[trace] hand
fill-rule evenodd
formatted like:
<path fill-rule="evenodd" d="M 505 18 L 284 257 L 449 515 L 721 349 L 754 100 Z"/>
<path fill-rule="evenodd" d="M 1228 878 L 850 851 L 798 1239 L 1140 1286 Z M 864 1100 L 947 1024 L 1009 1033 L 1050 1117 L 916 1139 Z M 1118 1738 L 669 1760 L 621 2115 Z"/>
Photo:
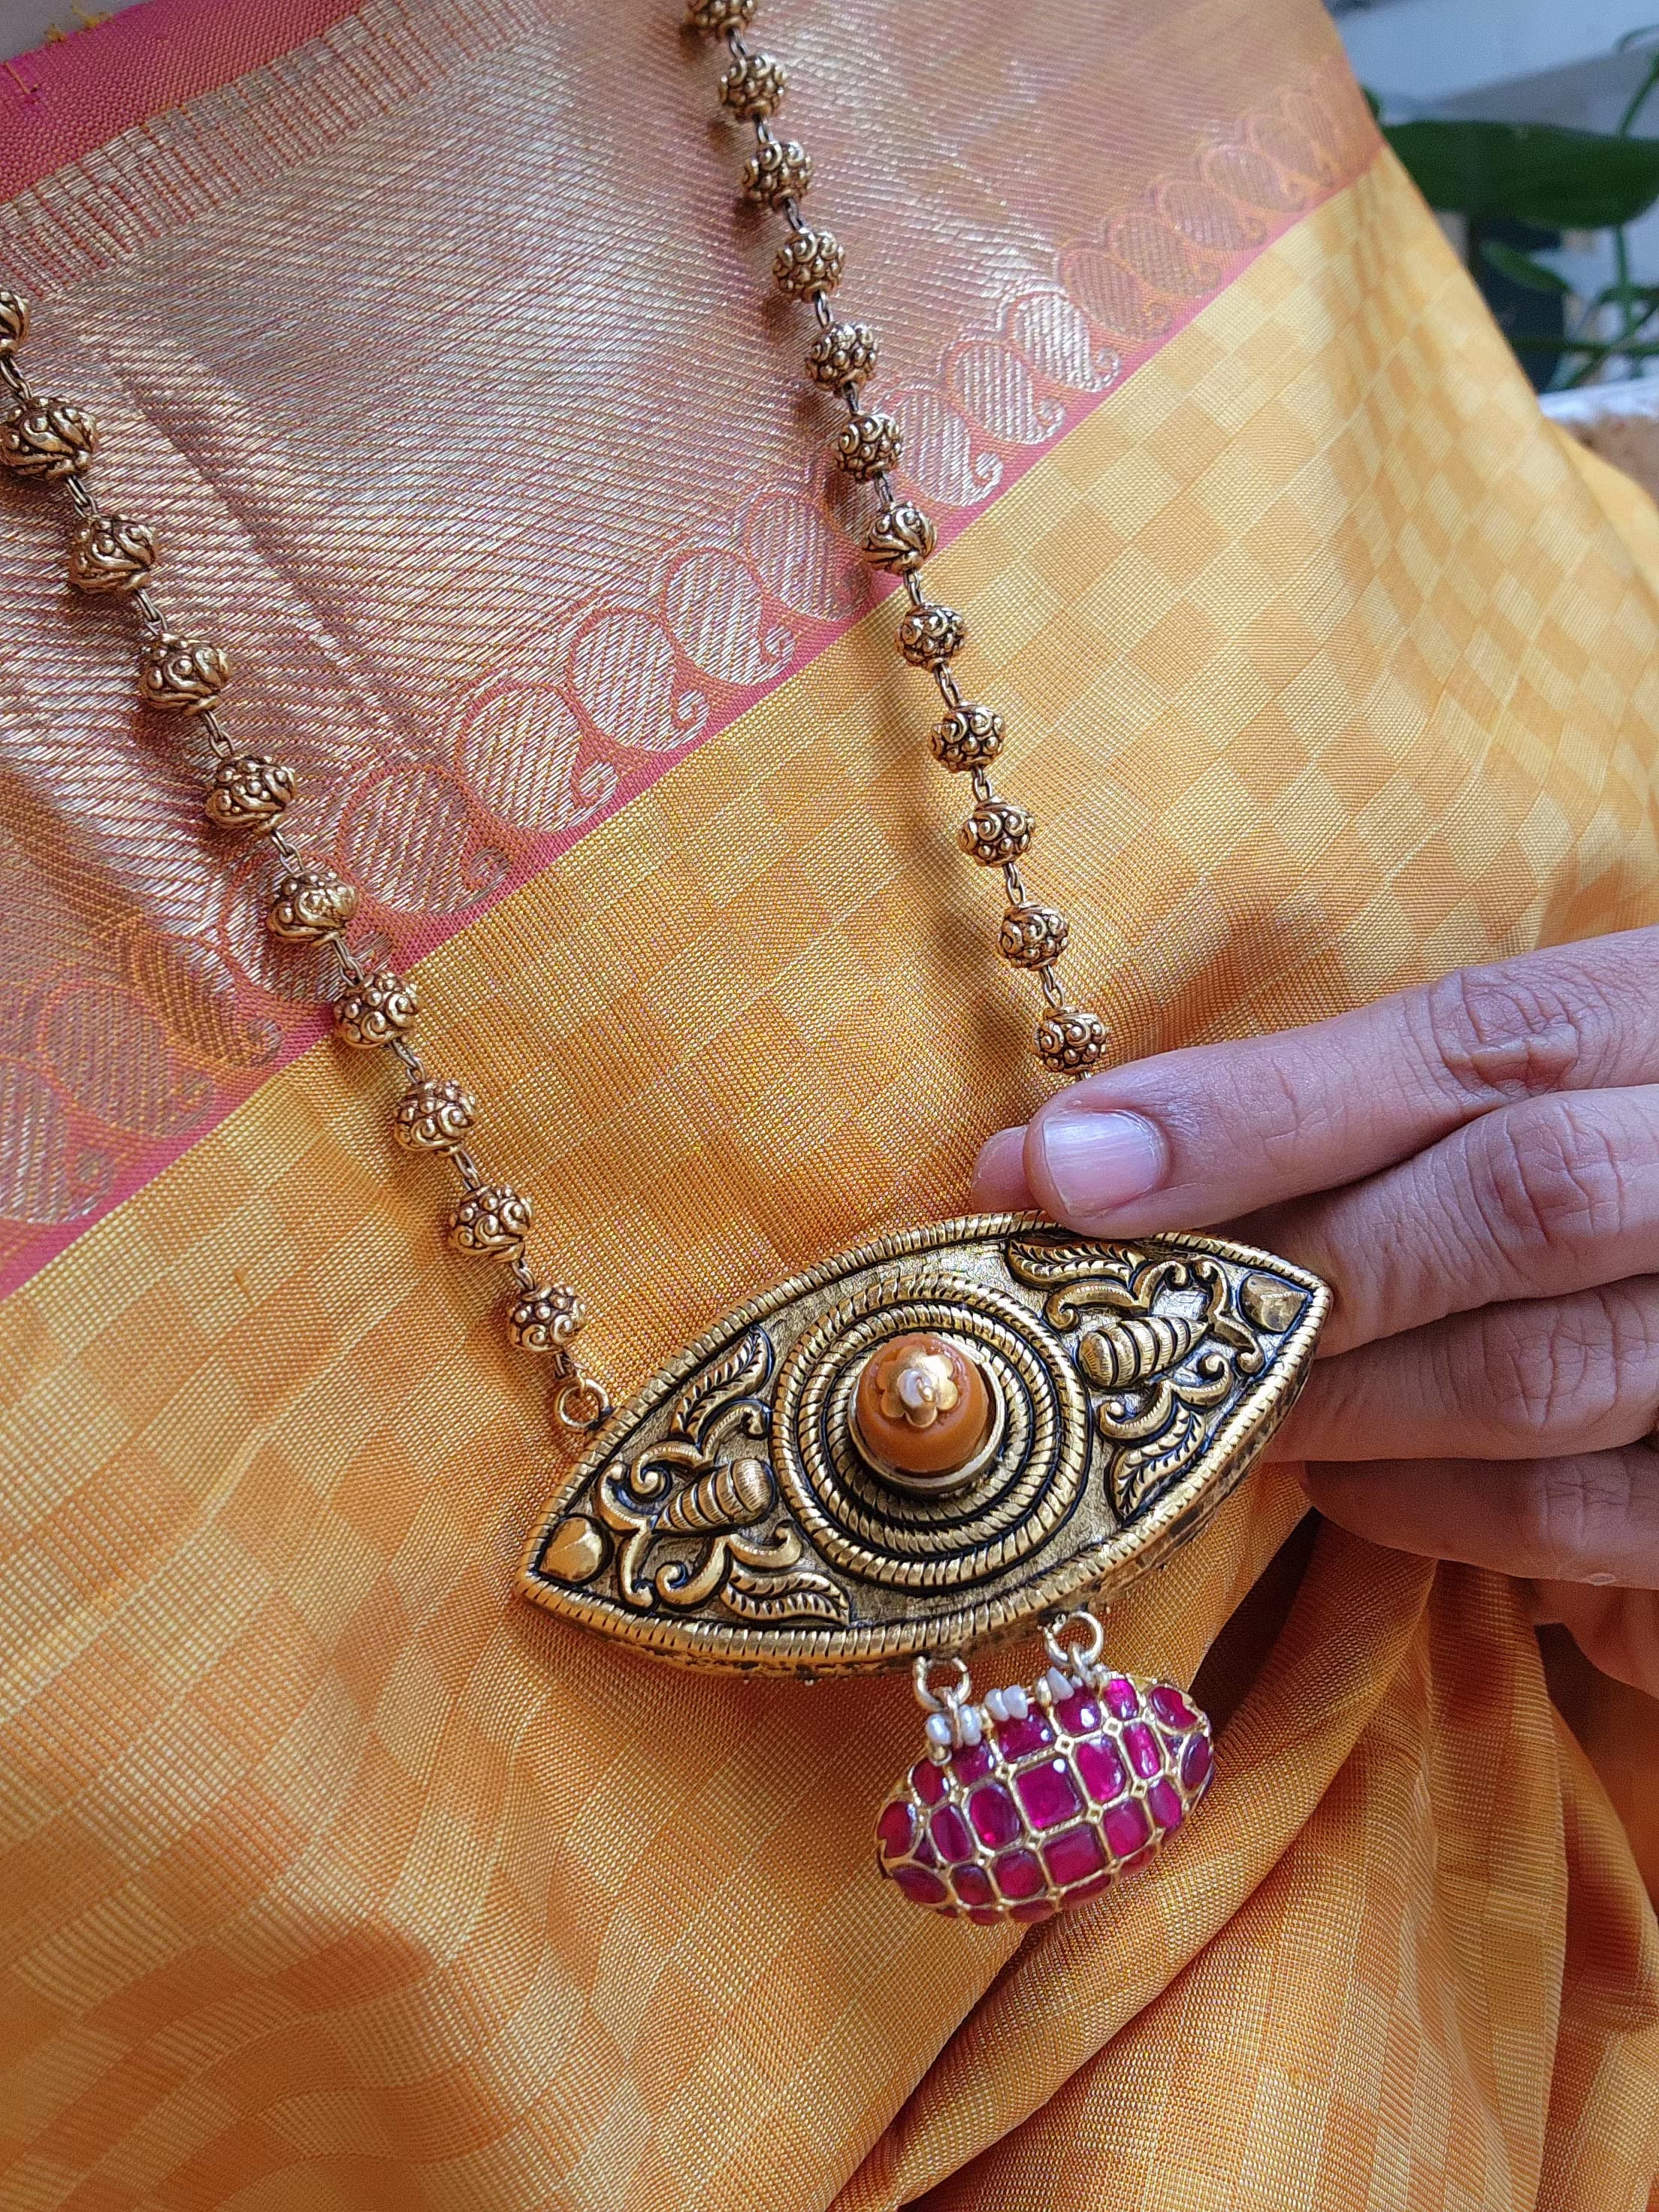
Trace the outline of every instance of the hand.
<path fill-rule="evenodd" d="M 986 1210 L 1034 1206 L 1080 1232 L 1114 1237 L 1219 1224 L 1323 1276 L 1336 1293 L 1316 1366 L 1283 1432 L 1282 1456 L 1306 1458 L 1309 1497 L 1330 1518 L 1379 1543 L 1529 1578 L 1537 1618 L 1562 1620 L 1603 1670 L 1659 1694 L 1659 1453 L 1647 1443 L 1659 1411 L 1659 928 L 1547 951 L 1447 978 L 1326 1022 L 1278 1035 L 1172 1052 L 1083 1079 L 1046 1103 L 1028 1127 L 993 1137 L 975 1169 L 975 1203 Z"/>

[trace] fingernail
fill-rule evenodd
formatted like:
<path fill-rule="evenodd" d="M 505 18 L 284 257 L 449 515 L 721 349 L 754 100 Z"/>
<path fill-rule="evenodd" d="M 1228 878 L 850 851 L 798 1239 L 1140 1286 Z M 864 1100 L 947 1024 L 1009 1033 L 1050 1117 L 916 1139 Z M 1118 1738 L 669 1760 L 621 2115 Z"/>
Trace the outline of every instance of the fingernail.
<path fill-rule="evenodd" d="M 1166 1178 L 1169 1163 L 1164 1139 L 1156 1125 L 1137 1115 L 1125 1112 L 1079 1110 L 1044 1115 L 1033 1127 L 1043 1170 L 1060 1218 L 1079 1227 L 1105 1222 L 1125 1206 L 1157 1190 Z"/>
<path fill-rule="evenodd" d="M 1024 1164 L 1024 1127 L 997 1131 L 981 1147 L 974 1168 L 971 1187 L 975 1202 L 990 1208 L 1015 1207 L 1030 1205 Z"/>

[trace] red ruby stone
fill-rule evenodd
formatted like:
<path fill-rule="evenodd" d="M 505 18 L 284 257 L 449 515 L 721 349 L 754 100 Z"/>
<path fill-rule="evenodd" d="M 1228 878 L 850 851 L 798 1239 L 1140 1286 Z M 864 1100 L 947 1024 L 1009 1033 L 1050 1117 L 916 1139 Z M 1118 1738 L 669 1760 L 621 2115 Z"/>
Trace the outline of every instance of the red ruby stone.
<path fill-rule="evenodd" d="M 1011 1911 L 1010 1917 L 1018 1922 L 1037 1923 L 1051 1918 L 1060 1908 L 1046 1899 L 1014 1906 Z"/>
<path fill-rule="evenodd" d="M 1005 1852 L 994 1863 L 994 1871 L 1003 1895 L 1006 1899 L 1032 1898 L 1045 1887 L 1042 1868 L 1035 1856 L 1027 1850 Z"/>
<path fill-rule="evenodd" d="M 1139 1701 L 1133 1685 L 1125 1678 L 1115 1677 L 1109 1680 L 1104 1693 L 1107 1705 L 1112 1713 L 1121 1720 L 1133 1719 L 1139 1712 Z"/>
<path fill-rule="evenodd" d="M 1132 1799 L 1106 1813 L 1101 1824 L 1107 1847 L 1117 1859 L 1124 1860 L 1139 1851 L 1148 1840 L 1151 1832 L 1145 1809 L 1138 1801 Z"/>
<path fill-rule="evenodd" d="M 1058 1758 L 1033 1767 L 1020 1776 L 1015 1784 L 1026 1812 L 1038 1828 L 1054 1827 L 1083 1810 L 1083 1804 L 1066 1760 Z"/>
<path fill-rule="evenodd" d="M 987 1873 L 977 1865 L 963 1865 L 954 1870 L 953 1885 L 958 1899 L 969 1907 L 989 1905 L 994 1903 L 996 1892 Z"/>
<path fill-rule="evenodd" d="M 1073 1754 L 1079 1771 L 1091 1796 L 1099 1803 L 1109 1803 L 1122 1795 L 1129 1782 L 1127 1771 L 1115 1749 L 1108 1741 L 1091 1741 L 1077 1745 Z"/>
<path fill-rule="evenodd" d="M 969 1814 L 975 1832 L 987 1845 L 994 1850 L 1015 1841 L 1022 1832 L 1022 1824 L 1013 1802 L 1001 1785 L 991 1783 L 974 1791 L 969 1801 Z"/>
<path fill-rule="evenodd" d="M 1147 1791 L 1147 1805 L 1158 1826 L 1164 1831 L 1172 1831 L 1181 1826 L 1183 1817 L 1183 1810 L 1178 1793 L 1167 1780 L 1159 1779 Z"/>
<path fill-rule="evenodd" d="M 1106 1869 L 1106 1854 L 1098 1834 L 1091 1825 L 1085 1824 L 1065 1832 L 1045 1846 L 1044 1857 L 1052 1880 L 1063 1888 L 1086 1879 Z"/>
<path fill-rule="evenodd" d="M 1090 1735 L 1099 1728 L 1101 1717 L 1099 1705 L 1085 1692 L 1079 1691 L 1054 1708 L 1055 1717 L 1072 1736 Z"/>
<path fill-rule="evenodd" d="M 982 1742 L 977 1745 L 959 1748 L 952 1755 L 951 1765 L 955 1779 L 964 1787 L 981 1778 L 990 1771 L 991 1760 L 988 1747 Z"/>
<path fill-rule="evenodd" d="M 1000 1725 L 997 1734 L 998 1745 L 1005 1758 L 1011 1759 L 1045 1748 L 1054 1742 L 1053 1732 L 1039 1710 L 1033 1708 L 1023 1720 L 1007 1722 Z"/>
<path fill-rule="evenodd" d="M 1180 1693 L 1172 1686 L 1161 1683 L 1152 1686 L 1149 1692 L 1149 1700 L 1158 1717 L 1175 1728 L 1185 1729 L 1197 1725 L 1197 1717 Z"/>
<path fill-rule="evenodd" d="M 1181 1771 L 1182 1783 L 1189 1792 L 1198 1790 L 1207 1780 L 1212 1768 L 1212 1751 L 1207 1739 L 1200 1735 L 1190 1741 L 1183 1755 Z"/>
<path fill-rule="evenodd" d="M 910 1784 L 917 1796 L 923 1803 L 931 1806 L 939 1803 L 945 1795 L 946 1784 L 941 1767 L 931 1759 L 925 1759 L 917 1763 L 910 1771 Z"/>
<path fill-rule="evenodd" d="M 915 1820 L 909 1804 L 896 1798 L 884 1807 L 877 1824 L 877 1835 L 883 1854 L 889 1858 L 902 1857 L 909 1852 L 915 1833 Z"/>
<path fill-rule="evenodd" d="M 909 1866 L 899 1866 L 893 1870 L 892 1878 L 907 1897 L 918 1903 L 928 1905 L 941 1905 L 948 1901 L 948 1893 L 943 1882 L 927 1871 Z"/>
<path fill-rule="evenodd" d="M 942 1857 L 948 1862 L 958 1863 L 970 1859 L 974 1855 L 974 1843 L 961 1814 L 953 1805 L 945 1804 L 934 1810 L 930 1823 L 932 1838 Z"/>
<path fill-rule="evenodd" d="M 1161 1774 L 1163 1765 L 1162 1750 L 1152 1729 L 1143 1723 L 1134 1723 L 1123 1730 L 1122 1741 L 1134 1771 L 1145 1779 Z"/>

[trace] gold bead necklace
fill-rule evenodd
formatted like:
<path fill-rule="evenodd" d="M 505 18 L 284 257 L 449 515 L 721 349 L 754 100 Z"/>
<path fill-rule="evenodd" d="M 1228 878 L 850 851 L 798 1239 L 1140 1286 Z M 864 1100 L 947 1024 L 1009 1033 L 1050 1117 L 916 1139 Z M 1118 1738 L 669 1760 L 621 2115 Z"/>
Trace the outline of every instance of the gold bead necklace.
<path fill-rule="evenodd" d="M 137 692 L 146 708 L 194 719 L 213 757 L 203 805 L 213 829 L 271 854 L 265 925 L 283 943 L 327 948 L 334 1035 L 350 1049 L 390 1054 L 401 1073 L 392 1133 L 404 1150 L 446 1158 L 460 1184 L 445 1225 L 453 1249 L 503 1265 L 514 1279 L 505 1318 L 513 1345 L 549 1361 L 556 1423 L 592 1441 L 560 1483 L 526 1550 L 519 1589 L 548 1610 L 679 1662 L 811 1673 L 909 1662 L 927 1721 L 927 1752 L 895 1788 L 878 1822 L 879 1864 L 908 1897 L 949 1914 L 988 1922 L 1040 1920 L 1142 1865 L 1194 1808 L 1212 1773 L 1209 1726 L 1177 1687 L 1111 1672 L 1099 1621 L 1086 1607 L 1184 1541 L 1247 1470 L 1295 1398 L 1329 1299 L 1322 1284 L 1284 1261 L 1222 1239 L 1175 1234 L 1120 1244 L 1071 1235 L 1027 1214 L 973 1217 L 887 1236 L 769 1290 L 719 1322 L 617 1409 L 571 1349 L 586 1316 L 576 1288 L 538 1277 L 526 1258 L 531 1200 L 483 1175 L 471 1150 L 477 1102 L 459 1079 L 428 1073 L 410 1041 L 420 1007 L 415 982 L 353 951 L 357 890 L 289 834 L 297 778 L 284 763 L 236 747 L 218 717 L 232 667 L 222 647 L 173 629 L 150 588 L 157 544 L 145 524 L 101 507 L 87 485 L 100 432 L 84 408 L 34 392 L 16 359 L 29 325 L 24 300 L 0 289 L 0 465 L 65 495 L 74 511 L 67 573 L 76 591 L 125 601 L 137 616 Z M 771 128 L 789 82 L 783 64 L 744 43 L 757 0 L 687 0 L 690 26 L 727 47 L 720 100 L 754 136 L 740 190 L 787 228 L 772 265 L 776 287 L 817 319 L 805 372 L 847 410 L 831 442 L 834 464 L 878 501 L 860 543 L 865 561 L 903 583 L 897 650 L 940 694 L 931 751 L 973 794 L 957 842 L 1004 889 L 998 951 L 1042 991 L 1033 1049 L 1056 1076 L 1086 1075 L 1107 1052 L 1106 1024 L 1064 991 L 1065 915 L 1030 898 L 1021 869 L 1036 824 L 990 778 L 1006 736 L 1001 714 L 966 697 L 952 670 L 968 635 L 962 615 L 928 598 L 921 572 L 937 542 L 933 523 L 896 485 L 902 427 L 865 398 L 880 352 L 875 331 L 831 310 L 847 258 L 835 235 L 800 214 L 814 172 L 805 149 Z M 1039 1616 L 1047 1620 L 1048 1672 L 974 1701 L 963 1648 Z"/>

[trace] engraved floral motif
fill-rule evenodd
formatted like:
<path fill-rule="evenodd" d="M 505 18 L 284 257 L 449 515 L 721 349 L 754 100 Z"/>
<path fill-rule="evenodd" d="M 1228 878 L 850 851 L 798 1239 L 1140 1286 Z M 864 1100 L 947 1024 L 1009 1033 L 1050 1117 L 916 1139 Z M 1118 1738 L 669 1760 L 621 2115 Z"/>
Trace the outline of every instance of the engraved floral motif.
<path fill-rule="evenodd" d="M 240 833 L 262 835 L 278 819 L 295 795 L 297 783 L 292 769 L 265 754 L 247 754 L 219 762 L 204 802 L 204 813 L 216 827 Z"/>
<path fill-rule="evenodd" d="M 841 390 L 848 386 L 861 387 L 875 372 L 878 354 L 878 343 L 874 330 L 865 322 L 836 322 L 817 337 L 808 349 L 805 366 L 813 382 L 829 390 Z"/>
<path fill-rule="evenodd" d="M 930 519 L 910 501 L 902 500 L 883 508 L 863 541 L 863 552 L 872 566 L 897 574 L 911 573 L 934 551 L 937 533 Z"/>
<path fill-rule="evenodd" d="M 458 1080 L 428 1078 L 414 1083 L 399 1099 L 394 1115 L 393 1133 L 397 1142 L 407 1151 L 449 1152 L 460 1144 L 475 1123 L 476 1099 Z"/>
<path fill-rule="evenodd" d="M 1029 848 L 1035 830 L 1031 814 L 1013 801 L 994 796 L 981 801 L 960 827 L 957 842 L 969 857 L 981 866 L 1004 866 L 1021 857 Z"/>
<path fill-rule="evenodd" d="M 754 204 L 776 207 L 785 199 L 803 198 L 811 188 L 813 173 L 811 157 L 798 142 L 766 137 L 744 165 L 741 187 L 744 197 Z"/>
<path fill-rule="evenodd" d="M 324 863 L 312 862 L 301 870 L 285 873 L 278 881 L 266 913 L 267 927 L 276 936 L 289 942 L 312 942 L 336 935 L 349 923 L 357 911 L 358 890 Z"/>
<path fill-rule="evenodd" d="M 352 1048 L 367 1050 L 380 1048 L 407 1031 L 413 1024 L 418 1011 L 418 999 L 415 986 L 392 971 L 383 969 L 349 988 L 335 1000 L 334 1033 Z"/>
<path fill-rule="evenodd" d="M 90 413 L 76 404 L 56 398 L 33 398 L 16 401 L 0 419 L 0 463 L 19 474 L 52 483 L 85 474 L 91 465 L 100 440 L 100 426 Z"/>
<path fill-rule="evenodd" d="M 767 1333 L 756 1328 L 681 1394 L 662 1438 L 601 1478 L 594 1492 L 594 1510 L 617 1540 L 615 1582 L 622 1602 L 635 1612 L 687 1611 L 714 1601 L 741 1620 L 759 1622 L 847 1620 L 848 1603 L 836 1583 L 802 1563 L 802 1539 L 786 1521 L 766 1529 L 777 1505 L 776 1481 L 763 1448 L 771 1417 L 758 1393 L 772 1374 L 773 1350 Z M 738 1438 L 750 1445 L 725 1455 L 723 1449 Z"/>
<path fill-rule="evenodd" d="M 927 604 L 907 611 L 897 631 L 897 647 L 907 662 L 916 667 L 933 667 L 953 659 L 966 641 L 967 628 L 965 619 L 958 611 L 941 605 Z"/>
<path fill-rule="evenodd" d="M 1005 734 L 1003 719 L 996 711 L 975 704 L 967 703 L 948 711 L 930 734 L 931 750 L 941 765 L 953 771 L 970 771 L 988 766 L 1002 750 Z"/>
<path fill-rule="evenodd" d="M 141 587 L 157 558 L 155 541 L 149 526 L 115 514 L 102 514 L 81 525 L 71 538 L 68 566 L 69 580 L 74 587 L 86 593 L 123 595 Z"/>
<path fill-rule="evenodd" d="M 146 638 L 140 648 L 139 687 L 143 704 L 159 710 L 196 714 L 214 704 L 228 682 L 230 672 L 228 654 L 216 644 L 191 640 L 167 630 Z"/>
<path fill-rule="evenodd" d="M 1053 1073 L 1069 1075 L 1079 1073 L 1097 1066 L 1107 1053 L 1109 1039 L 1105 1023 L 1092 1012 L 1067 1006 L 1046 1011 L 1038 1022 L 1034 1048 L 1042 1063 Z"/>
<path fill-rule="evenodd" d="M 846 473 L 861 481 L 878 477 L 897 465 L 903 445 L 899 424 L 890 414 L 860 411 L 842 426 L 833 444 L 836 465 Z"/>
<path fill-rule="evenodd" d="M 463 1254 L 506 1262 L 518 1258 L 532 1224 L 532 1212 L 530 1200 L 510 1187 L 484 1185 L 468 1191 L 449 1212 L 447 1238 L 452 1249 Z"/>
<path fill-rule="evenodd" d="M 1046 1316 L 1057 1327 L 1077 1328 L 1085 1308 L 1105 1306 L 1106 1316 L 1080 1334 L 1076 1353 L 1079 1370 L 1099 1396 L 1094 1425 L 1112 1452 L 1106 1480 L 1115 1510 L 1125 1525 L 1133 1522 L 1204 1455 L 1221 1419 L 1267 1364 L 1267 1349 L 1238 1305 L 1234 1278 L 1220 1261 L 1206 1255 L 1165 1256 L 1125 1246 L 1112 1256 L 1096 1245 L 1032 1240 L 1011 1246 L 1008 1264 L 1018 1278 L 1047 1288 Z"/>
<path fill-rule="evenodd" d="M 1016 966 L 1033 969 L 1043 967 L 1061 956 L 1069 939 L 1069 923 L 1066 915 L 1057 909 L 1034 903 L 1011 904 L 1005 913 L 999 931 L 998 949 L 1002 957 Z"/>
<path fill-rule="evenodd" d="M 574 1287 L 563 1285 L 538 1285 L 520 1293 L 508 1311 L 508 1334 L 514 1347 L 535 1354 L 553 1354 L 568 1347 L 583 1326 L 586 1316 L 584 1301 Z"/>
<path fill-rule="evenodd" d="M 841 278 L 845 263 L 844 250 L 829 230 L 805 230 L 793 234 L 775 255 L 773 264 L 774 279 L 780 290 L 792 298 L 806 299 L 835 290 Z"/>

